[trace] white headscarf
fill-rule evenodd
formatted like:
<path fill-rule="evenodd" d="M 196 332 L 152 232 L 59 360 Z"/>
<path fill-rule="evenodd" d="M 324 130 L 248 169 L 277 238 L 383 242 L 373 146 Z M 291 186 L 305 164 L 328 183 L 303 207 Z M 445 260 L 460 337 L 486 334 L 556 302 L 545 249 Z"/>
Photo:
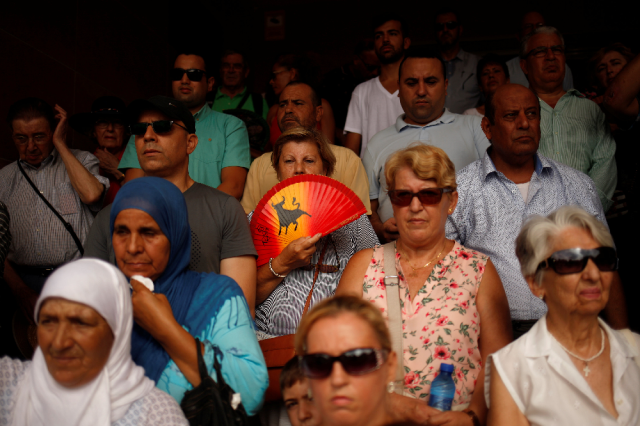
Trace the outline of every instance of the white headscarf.
<path fill-rule="evenodd" d="M 130 355 L 133 318 L 129 287 L 125 276 L 112 265 L 98 259 L 81 259 L 62 266 L 49 277 L 36 304 L 35 317 L 37 322 L 40 308 L 47 298 L 58 297 L 90 306 L 106 320 L 114 335 L 114 342 L 107 362 L 97 377 L 89 383 L 76 388 L 68 388 L 59 384 L 49 373 L 41 348 L 36 349 L 32 362 L 19 386 L 12 421 L 13 425 L 43 426 L 49 425 L 90 426 L 107 426 L 124 416 L 131 404 L 147 395 L 155 387 L 154 382 L 145 377 L 143 368 L 134 364 Z"/>

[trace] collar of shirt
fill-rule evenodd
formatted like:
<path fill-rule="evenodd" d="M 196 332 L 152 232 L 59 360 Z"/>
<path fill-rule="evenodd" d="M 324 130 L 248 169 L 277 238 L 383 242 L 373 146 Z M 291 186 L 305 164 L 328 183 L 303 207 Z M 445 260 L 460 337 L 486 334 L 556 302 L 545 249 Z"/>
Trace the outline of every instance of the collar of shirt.
<path fill-rule="evenodd" d="M 39 170 L 50 165 L 57 159 L 58 155 L 57 151 L 54 147 L 53 149 L 49 156 L 43 160 L 39 167 L 36 167 L 30 164 L 23 160 L 17 160 L 24 166 L 26 166 L 34 170 Z"/>
<path fill-rule="evenodd" d="M 228 95 L 221 92 L 221 88 L 219 87 L 216 92 L 214 99 L 216 100 L 224 98 L 231 98 Z M 245 88 L 239 93 L 235 96 L 234 95 L 234 99 L 238 97 L 241 99 L 247 90 L 247 86 L 245 86 Z"/>
<path fill-rule="evenodd" d="M 572 97 L 585 98 L 585 95 L 580 92 L 576 89 L 572 88 L 565 93 L 558 101 L 555 108 L 551 108 L 545 101 L 539 98 L 540 104 L 543 109 L 551 111 L 558 110 L 558 106 L 566 99 L 567 100 Z"/>
<path fill-rule="evenodd" d="M 490 157 L 488 148 L 481 160 L 481 166 L 480 170 L 482 174 L 483 180 L 486 180 L 490 174 L 504 175 L 498 171 Z M 539 177 L 544 169 L 552 170 L 551 165 L 546 158 L 538 156 L 537 152 L 534 156 L 535 165 L 534 167 L 534 171 Z"/>
<path fill-rule="evenodd" d="M 422 126 L 406 123 L 404 120 L 405 114 L 398 116 L 395 126 L 397 131 L 400 132 L 407 128 L 425 128 L 434 126 L 442 124 L 447 124 L 452 122 L 455 120 L 456 114 L 451 113 L 446 107 L 443 114 L 437 119 Z"/>
<path fill-rule="evenodd" d="M 464 50 L 460 48 L 458 52 L 454 58 L 450 61 L 443 61 L 446 63 L 456 61 L 460 61 L 464 62 L 467 54 Z"/>
<path fill-rule="evenodd" d="M 193 114 L 194 120 L 195 118 L 196 124 L 202 119 L 203 119 L 213 112 L 213 111 L 206 102 L 203 106 L 197 113 Z"/>

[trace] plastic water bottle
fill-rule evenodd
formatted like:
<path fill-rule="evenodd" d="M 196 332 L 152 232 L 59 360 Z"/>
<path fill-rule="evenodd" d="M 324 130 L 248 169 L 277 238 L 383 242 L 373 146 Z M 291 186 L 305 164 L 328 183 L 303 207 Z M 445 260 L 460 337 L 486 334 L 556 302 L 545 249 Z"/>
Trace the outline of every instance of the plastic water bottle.
<path fill-rule="evenodd" d="M 428 405 L 441 411 L 450 411 L 455 393 L 455 384 L 450 374 L 454 371 L 454 366 L 450 364 L 442 363 L 440 367 L 440 373 L 433 381 L 431 385 L 430 395 Z"/>

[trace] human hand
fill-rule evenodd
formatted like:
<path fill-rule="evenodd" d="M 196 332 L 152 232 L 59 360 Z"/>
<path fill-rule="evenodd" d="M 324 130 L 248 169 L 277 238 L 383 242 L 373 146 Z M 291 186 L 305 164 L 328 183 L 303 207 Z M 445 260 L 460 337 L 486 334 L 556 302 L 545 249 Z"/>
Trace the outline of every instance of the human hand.
<path fill-rule="evenodd" d="M 456 411 L 451 411 L 441 412 L 437 411 L 439 412 L 430 416 L 426 424 L 429 426 L 473 426 L 473 419 L 468 415 L 462 412 Z"/>
<path fill-rule="evenodd" d="M 59 120 L 53 135 L 53 142 L 57 149 L 61 145 L 66 146 L 66 141 L 68 130 L 68 123 L 67 112 L 57 104 L 53 107 L 57 112 L 55 118 Z"/>
<path fill-rule="evenodd" d="M 322 234 L 320 233 L 309 237 L 302 237 L 291 242 L 285 248 L 272 262 L 272 266 L 275 271 L 281 274 L 286 274 L 295 269 L 309 264 L 316 249 L 315 245 L 320 238 Z"/>
<path fill-rule="evenodd" d="M 385 240 L 388 242 L 397 240 L 399 238 L 399 234 L 396 219 L 393 217 L 383 223 L 383 232 Z"/>
<path fill-rule="evenodd" d="M 152 335 L 157 340 L 161 340 L 162 333 L 167 331 L 170 327 L 176 324 L 171 307 L 165 295 L 157 293 L 153 293 L 141 283 L 135 280 L 131 280 L 130 283 L 133 290 L 131 297 L 133 308 L 133 314 L 135 322 Z"/>
<path fill-rule="evenodd" d="M 112 175 L 116 178 L 119 174 L 118 169 L 119 161 L 116 156 L 107 151 L 106 148 L 98 148 L 95 152 L 96 157 L 100 160 L 100 168 L 104 170 L 107 173 Z"/>

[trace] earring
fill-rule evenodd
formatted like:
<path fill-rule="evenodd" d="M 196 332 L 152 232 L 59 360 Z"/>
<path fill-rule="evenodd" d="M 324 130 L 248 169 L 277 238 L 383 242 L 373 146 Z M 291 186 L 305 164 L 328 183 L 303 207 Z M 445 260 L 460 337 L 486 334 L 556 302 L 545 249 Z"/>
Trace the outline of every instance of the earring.
<path fill-rule="evenodd" d="M 389 381 L 387 385 L 387 392 L 391 394 L 392 393 L 394 393 L 395 389 L 395 383 L 393 381 Z"/>
<path fill-rule="evenodd" d="M 544 294 L 541 294 L 538 296 L 540 300 L 544 300 Z"/>
<path fill-rule="evenodd" d="M 448 212 L 450 215 L 452 213 L 452 209 L 449 209 Z"/>

